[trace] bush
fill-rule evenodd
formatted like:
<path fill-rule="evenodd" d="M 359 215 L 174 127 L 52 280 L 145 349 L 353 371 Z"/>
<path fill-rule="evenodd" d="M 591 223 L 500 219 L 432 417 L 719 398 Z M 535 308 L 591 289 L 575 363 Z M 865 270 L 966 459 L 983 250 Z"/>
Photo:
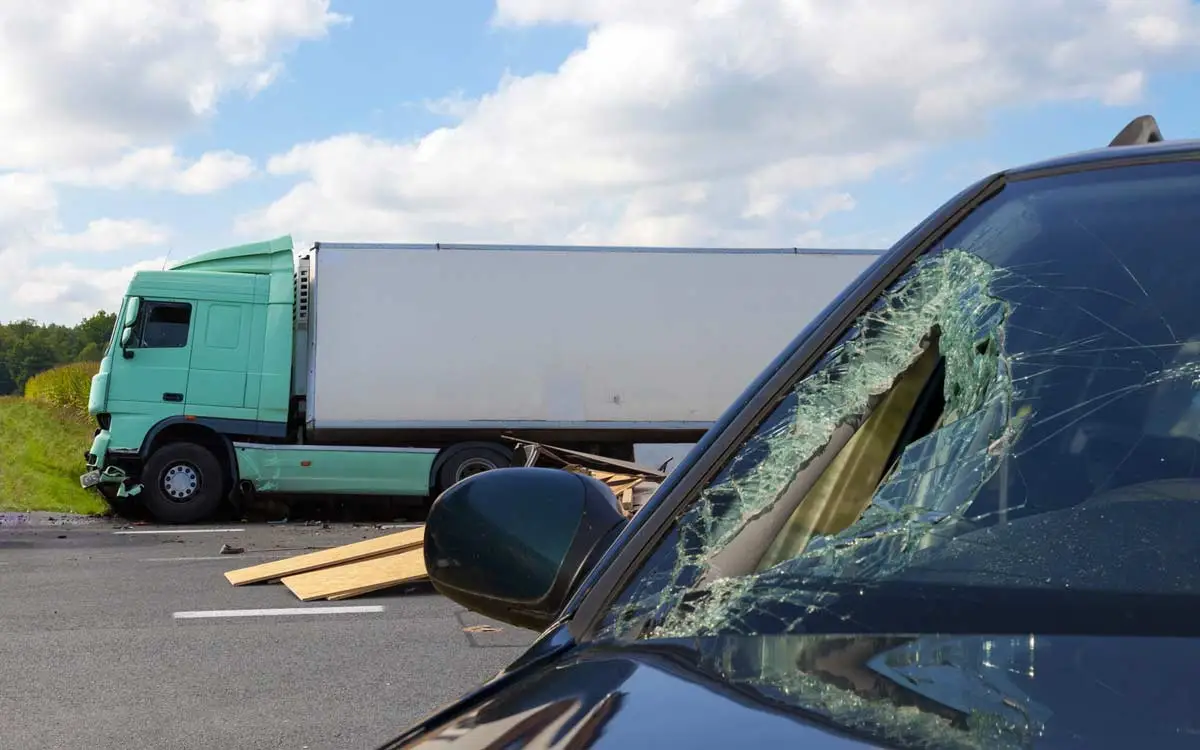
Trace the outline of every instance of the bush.
<path fill-rule="evenodd" d="M 99 362 L 78 362 L 57 367 L 43 372 L 29 379 L 25 386 L 25 398 L 69 409 L 85 416 L 92 377 L 98 370 Z"/>

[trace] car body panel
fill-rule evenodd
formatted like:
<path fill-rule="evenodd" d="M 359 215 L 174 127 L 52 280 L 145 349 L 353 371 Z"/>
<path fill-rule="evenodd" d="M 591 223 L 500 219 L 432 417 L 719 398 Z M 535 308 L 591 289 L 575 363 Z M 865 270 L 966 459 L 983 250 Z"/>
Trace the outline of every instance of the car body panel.
<path fill-rule="evenodd" d="M 1180 139 L 1141 145 L 1090 149 L 1049 158 L 1007 170 L 1005 174 L 1015 179 L 1049 171 L 1063 171 L 1081 169 L 1101 168 L 1118 165 L 1128 160 L 1136 160 L 1141 161 L 1163 159 L 1195 158 L 1200 155 L 1200 139 Z"/>
<path fill-rule="evenodd" d="M 1157 748 L 1194 748 L 1200 733 L 1200 695 L 1192 687 L 1192 676 L 1200 665 L 1200 640 L 1168 638 L 988 636 L 865 637 L 782 636 L 663 641 L 651 645 L 614 647 L 597 644 L 573 649 L 476 701 L 387 746 L 425 750 L 476 748 L 659 748 L 792 747 L 820 750 L 896 747 L 1001 748 L 1044 750 L 1123 748 L 1135 743 Z"/>

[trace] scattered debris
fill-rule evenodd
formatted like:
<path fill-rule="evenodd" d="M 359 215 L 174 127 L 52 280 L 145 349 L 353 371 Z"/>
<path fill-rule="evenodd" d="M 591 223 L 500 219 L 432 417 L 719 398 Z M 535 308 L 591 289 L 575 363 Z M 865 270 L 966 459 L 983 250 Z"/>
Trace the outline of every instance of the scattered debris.
<path fill-rule="evenodd" d="M 336 565 L 283 578 L 282 583 L 303 602 L 319 599 L 342 600 L 427 578 L 423 546 L 403 552 L 383 555 L 345 564 Z"/>
<path fill-rule="evenodd" d="M 499 628 L 484 624 L 480 624 L 478 625 L 468 626 L 463 628 L 463 631 L 467 633 L 489 633 L 502 632 Z"/>
<path fill-rule="evenodd" d="M 325 600 L 337 601 L 397 587 L 406 587 L 428 581 L 424 558 L 424 525 L 418 525 L 398 532 L 227 572 L 224 577 L 234 586 L 279 581 L 301 601 Z M 663 472 L 618 460 L 522 440 L 514 439 L 526 456 L 515 465 L 534 466 L 540 461 L 554 464 L 563 470 L 589 475 L 605 483 L 618 499 L 622 511 L 629 517 L 640 509 L 645 500 L 665 477 Z M 330 528 L 328 522 L 311 520 L 303 525 Z M 395 528 L 401 524 L 373 524 L 378 529 Z M 488 630 L 470 630 L 466 632 L 495 632 L 488 626 L 474 626 Z"/>
<path fill-rule="evenodd" d="M 645 503 L 666 477 L 663 471 L 647 468 L 630 462 L 534 442 L 509 436 L 504 437 L 518 445 L 517 451 L 525 455 L 518 459 L 516 464 L 525 466 L 550 465 L 570 472 L 586 474 L 605 483 L 617 498 L 622 512 L 626 517 L 630 517 L 641 509 Z"/>
<path fill-rule="evenodd" d="M 232 546 L 226 543 L 227 544 L 223 544 L 220 550 L 220 554 L 224 555 L 227 554 L 241 554 L 245 552 L 244 548 Z"/>
<path fill-rule="evenodd" d="M 227 572 L 224 577 L 235 586 L 266 582 L 281 582 L 302 601 L 320 599 L 341 600 L 385 589 L 426 580 L 427 574 L 424 563 L 424 526 L 396 533 L 317 551 Z"/>
<path fill-rule="evenodd" d="M 103 525 L 109 523 L 107 519 L 97 516 L 73 514 L 67 514 L 45 511 L 24 511 L 20 512 L 0 512 L 0 527 L 17 527 L 28 528 L 51 527 L 79 527 Z"/>

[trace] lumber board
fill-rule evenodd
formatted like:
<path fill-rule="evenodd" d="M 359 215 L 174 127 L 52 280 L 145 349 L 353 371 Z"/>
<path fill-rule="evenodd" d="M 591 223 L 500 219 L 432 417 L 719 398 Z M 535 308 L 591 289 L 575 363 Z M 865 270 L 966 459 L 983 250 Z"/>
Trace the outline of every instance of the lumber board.
<path fill-rule="evenodd" d="M 225 573 L 227 580 L 235 586 L 279 579 L 320 569 L 422 547 L 424 538 L 424 526 L 362 541 L 230 571 Z"/>
<path fill-rule="evenodd" d="M 388 581 L 328 596 L 326 600 L 333 601 L 339 601 L 360 596 L 396 586 L 407 584 L 415 583 L 428 580 L 427 574 L 397 582 Z"/>
<path fill-rule="evenodd" d="M 425 578 L 427 574 L 424 561 L 424 547 L 284 577 L 281 582 L 302 601 L 309 601 L 347 594 L 364 593 Z"/>

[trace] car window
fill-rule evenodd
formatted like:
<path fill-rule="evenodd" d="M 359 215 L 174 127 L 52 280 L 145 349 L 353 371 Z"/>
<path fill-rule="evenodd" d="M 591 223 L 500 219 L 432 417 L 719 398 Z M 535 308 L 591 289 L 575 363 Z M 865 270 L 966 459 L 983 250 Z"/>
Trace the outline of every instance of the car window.
<path fill-rule="evenodd" d="M 1164 547 L 1173 523 L 1200 479 L 1200 265 L 1193 260 L 1200 238 L 1200 168 L 1189 162 L 1088 171 L 1013 182 L 960 223 L 884 292 L 812 369 L 795 382 L 712 480 L 697 490 L 639 569 L 610 605 L 593 635 L 620 639 L 804 632 L 810 619 L 833 611 L 854 582 L 935 582 L 1020 589 L 1075 587 L 1100 591 L 1200 591 L 1200 568 Z M 888 629 L 886 612 L 871 627 Z"/>

